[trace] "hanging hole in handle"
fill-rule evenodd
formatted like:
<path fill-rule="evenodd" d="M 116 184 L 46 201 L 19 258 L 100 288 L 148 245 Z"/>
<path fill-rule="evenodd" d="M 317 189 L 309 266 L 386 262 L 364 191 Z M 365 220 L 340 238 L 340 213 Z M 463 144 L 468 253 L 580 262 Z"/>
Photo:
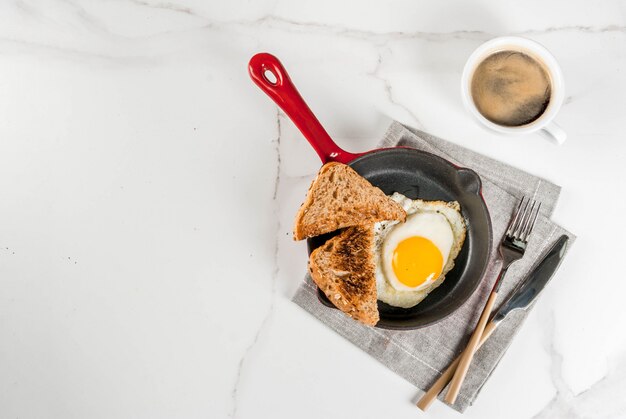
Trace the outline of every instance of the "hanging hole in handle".
<path fill-rule="evenodd" d="M 269 69 L 265 69 L 263 73 L 263 76 L 266 81 L 270 84 L 274 86 L 276 86 L 278 81 L 278 79 L 276 75 L 270 70 Z"/>

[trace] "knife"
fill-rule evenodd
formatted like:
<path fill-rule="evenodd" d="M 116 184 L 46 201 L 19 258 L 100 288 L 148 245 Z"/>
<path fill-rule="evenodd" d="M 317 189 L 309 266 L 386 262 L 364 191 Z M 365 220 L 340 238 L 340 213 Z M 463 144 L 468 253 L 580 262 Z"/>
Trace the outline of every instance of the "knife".
<path fill-rule="evenodd" d="M 535 301 L 538 295 L 549 281 L 558 268 L 561 262 L 566 249 L 569 239 L 567 235 L 562 235 L 552 246 L 543 258 L 526 278 L 518 284 L 499 308 L 491 317 L 491 322 L 498 324 L 503 320 L 512 312 L 519 310 L 526 311 L 531 304 Z"/>
<path fill-rule="evenodd" d="M 528 275 L 528 276 L 517 285 L 507 298 L 493 314 L 485 328 L 476 350 L 483 345 L 501 322 L 511 313 L 518 310 L 526 311 L 546 285 L 559 267 L 564 255 L 569 239 L 567 235 L 562 235 L 551 247 L 542 259 Z M 452 378 L 460 359 L 459 355 L 417 403 L 417 406 L 424 411 L 430 406 L 437 396 L 446 386 Z"/>

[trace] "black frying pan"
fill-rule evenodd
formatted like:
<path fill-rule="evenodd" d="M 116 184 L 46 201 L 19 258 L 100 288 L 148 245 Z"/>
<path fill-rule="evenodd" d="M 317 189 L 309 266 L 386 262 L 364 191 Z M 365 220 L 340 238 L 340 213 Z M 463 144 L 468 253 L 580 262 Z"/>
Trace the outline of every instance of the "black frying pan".
<path fill-rule="evenodd" d="M 467 237 L 453 269 L 446 276 L 446 280 L 417 306 L 407 309 L 393 307 L 379 301 L 380 320 L 376 327 L 392 329 L 414 329 L 429 325 L 443 319 L 462 305 L 475 290 L 485 273 L 492 244 L 492 232 L 489 214 L 481 193 L 481 180 L 473 170 L 458 167 L 442 158 L 422 151 L 406 147 L 380 149 L 358 154 L 347 152 L 335 144 L 299 94 L 279 60 L 271 54 L 258 53 L 249 61 L 249 73 L 254 82 L 271 98 L 275 101 L 297 126 L 318 154 L 323 163 L 334 161 L 348 164 L 363 177 L 389 195 L 397 191 L 412 199 L 459 201 L 467 226 Z M 331 233 L 308 240 L 309 253 L 337 233 Z M 319 289 L 318 295 L 321 302 L 329 307 L 334 307 Z"/>

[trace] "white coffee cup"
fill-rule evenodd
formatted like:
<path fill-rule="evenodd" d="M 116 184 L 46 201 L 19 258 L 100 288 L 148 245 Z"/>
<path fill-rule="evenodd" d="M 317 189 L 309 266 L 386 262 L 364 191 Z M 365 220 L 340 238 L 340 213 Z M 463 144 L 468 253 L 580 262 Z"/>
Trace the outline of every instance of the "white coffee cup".
<path fill-rule="evenodd" d="M 520 37 L 507 36 L 493 39 L 479 46 L 472 54 L 466 62 L 463 72 L 461 85 L 463 101 L 469 112 L 490 129 L 503 134 L 521 135 L 541 131 L 555 140 L 558 144 L 562 144 L 566 139 L 566 132 L 553 121 L 564 100 L 564 83 L 561 70 L 556 60 L 546 48 L 534 41 Z M 500 51 L 508 51 L 508 50 L 521 52 L 543 63 L 549 74 L 551 85 L 551 96 L 547 107 L 537 119 L 527 124 L 519 126 L 508 126 L 500 125 L 489 120 L 482 115 L 477 108 L 472 97 L 471 84 L 474 72 L 480 63 L 490 55 Z"/>

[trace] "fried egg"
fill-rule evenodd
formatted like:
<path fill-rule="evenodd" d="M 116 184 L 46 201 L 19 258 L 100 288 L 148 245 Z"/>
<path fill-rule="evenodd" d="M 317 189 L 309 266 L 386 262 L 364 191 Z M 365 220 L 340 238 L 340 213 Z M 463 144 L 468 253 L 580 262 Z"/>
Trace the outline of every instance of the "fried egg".
<path fill-rule="evenodd" d="M 442 283 L 446 275 L 454 266 L 454 261 L 461 249 L 466 235 L 466 227 L 458 202 L 412 200 L 399 193 L 394 193 L 391 198 L 403 206 L 407 214 L 406 222 L 386 221 L 377 223 L 374 228 L 375 238 L 374 260 L 376 265 L 376 275 L 378 299 L 394 307 L 410 308 L 421 302 L 428 294 Z"/>

